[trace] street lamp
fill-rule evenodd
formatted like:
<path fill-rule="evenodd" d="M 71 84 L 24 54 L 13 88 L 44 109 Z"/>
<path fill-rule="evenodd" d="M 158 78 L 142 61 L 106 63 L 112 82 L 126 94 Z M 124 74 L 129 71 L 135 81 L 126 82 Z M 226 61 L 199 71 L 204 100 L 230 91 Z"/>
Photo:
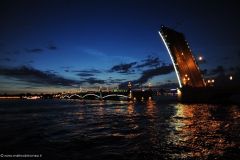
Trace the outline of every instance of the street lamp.
<path fill-rule="evenodd" d="M 201 57 L 200 55 L 198 58 L 199 61 L 202 61 L 203 59 L 202 55 Z"/>

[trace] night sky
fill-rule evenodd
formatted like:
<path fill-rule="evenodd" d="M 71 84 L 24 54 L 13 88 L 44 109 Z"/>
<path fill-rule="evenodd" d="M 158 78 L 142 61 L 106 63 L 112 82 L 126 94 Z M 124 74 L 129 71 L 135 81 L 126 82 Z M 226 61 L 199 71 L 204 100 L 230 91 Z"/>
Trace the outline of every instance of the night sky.
<path fill-rule="evenodd" d="M 40 93 L 61 91 L 80 88 L 114 87 L 125 84 L 130 80 L 136 85 L 144 85 L 150 82 L 155 86 L 170 84 L 177 84 L 177 79 L 172 67 L 170 58 L 158 33 L 161 25 L 167 26 L 184 33 L 187 40 L 195 56 L 203 56 L 205 61 L 199 66 L 208 77 L 221 71 L 232 72 L 239 68 L 240 52 L 240 6 L 237 1 L 208 1 L 199 1 L 177 0 L 173 1 L 149 0 L 111 0 L 88 0 L 84 1 L 62 0 L 14 0 L 1 0 L 0 7 L 0 93 L 15 93 L 36 92 Z"/>

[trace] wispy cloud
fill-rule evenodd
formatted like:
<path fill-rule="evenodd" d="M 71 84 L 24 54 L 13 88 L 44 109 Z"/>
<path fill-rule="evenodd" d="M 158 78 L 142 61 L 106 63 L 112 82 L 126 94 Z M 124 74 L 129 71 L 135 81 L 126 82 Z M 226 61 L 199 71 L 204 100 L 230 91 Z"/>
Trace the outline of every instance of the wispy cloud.
<path fill-rule="evenodd" d="M 92 77 L 88 78 L 87 78 L 81 81 L 83 83 L 88 83 L 92 85 L 93 84 L 103 84 L 106 82 L 103 80 Z"/>
<path fill-rule="evenodd" d="M 52 50 L 57 50 L 57 49 L 56 45 L 50 44 L 47 46 L 47 49 Z"/>
<path fill-rule="evenodd" d="M 165 66 L 161 66 L 156 68 L 143 71 L 141 77 L 137 80 L 134 82 L 139 83 L 146 83 L 147 81 L 155 76 L 163 75 L 168 74 L 174 71 L 174 69 L 172 65 L 169 65 Z"/>
<path fill-rule="evenodd" d="M 150 69 L 143 71 L 140 77 L 140 78 L 137 79 L 132 81 L 133 84 L 136 85 L 144 84 L 144 83 L 148 82 L 148 80 L 156 76 L 168 74 L 174 71 L 174 69 L 172 65 L 163 65 L 165 66 L 161 66 L 153 69 Z M 129 82 L 124 82 L 120 84 L 120 87 L 124 87 L 128 85 L 126 84 Z"/>
<path fill-rule="evenodd" d="M 127 80 L 128 79 L 120 79 L 116 78 L 118 79 L 109 79 L 107 82 L 110 84 L 118 84 L 123 82 Z"/>
<path fill-rule="evenodd" d="M 80 73 L 88 73 L 95 74 L 102 73 L 102 71 L 95 69 L 87 69 L 85 70 L 71 70 L 71 72 Z"/>
<path fill-rule="evenodd" d="M 143 63 L 141 63 L 135 67 L 137 68 L 141 68 L 148 67 L 152 68 L 155 67 L 153 68 L 158 67 L 160 66 L 162 61 L 159 59 L 159 57 L 148 56 L 147 58 L 141 61 Z"/>
<path fill-rule="evenodd" d="M 123 63 L 115 65 L 108 71 L 111 72 L 115 72 L 125 74 L 131 74 L 136 73 L 135 70 L 136 68 L 139 72 L 140 71 L 144 69 L 152 69 L 160 67 L 162 64 L 164 67 L 165 63 L 158 58 L 160 57 L 148 56 L 147 58 L 142 60 L 139 62 L 134 61 L 136 62 L 127 63 Z"/>
<path fill-rule="evenodd" d="M 116 72 L 125 74 L 129 74 L 134 73 L 133 66 L 137 64 L 137 62 L 134 62 L 130 63 L 124 63 L 113 66 L 109 71 L 110 72 Z"/>
<path fill-rule="evenodd" d="M 12 77 L 26 82 L 39 84 L 46 85 L 58 85 L 67 86 L 71 86 L 75 84 L 77 84 L 80 82 L 73 80 L 64 78 L 53 73 L 46 72 L 42 71 L 26 66 L 20 66 L 22 67 L 15 68 L 11 68 L 1 67 L 0 70 L 0 75 L 10 77 Z"/>
<path fill-rule="evenodd" d="M 84 78 L 81 80 L 76 80 L 65 78 L 56 74 L 56 73 L 58 73 L 53 70 L 43 71 L 27 66 L 23 66 L 12 68 L 0 66 L 0 76 L 2 76 L 14 78 L 22 82 L 26 82 L 30 84 L 37 84 L 33 86 L 39 85 L 44 87 L 47 86 L 79 86 L 79 85 L 87 83 L 91 85 L 96 84 L 104 84 L 106 80 L 102 80 L 94 77 Z"/>
<path fill-rule="evenodd" d="M 91 73 L 90 73 L 78 73 L 75 75 L 82 77 L 90 77 L 95 75 Z"/>

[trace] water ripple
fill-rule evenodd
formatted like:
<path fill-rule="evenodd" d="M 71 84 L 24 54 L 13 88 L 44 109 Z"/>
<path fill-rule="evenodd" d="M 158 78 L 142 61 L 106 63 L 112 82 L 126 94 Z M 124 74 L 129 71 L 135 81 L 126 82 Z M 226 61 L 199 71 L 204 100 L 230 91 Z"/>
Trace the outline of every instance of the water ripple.
<path fill-rule="evenodd" d="M 0 103 L 0 137 L 1 143 L 0 150 L 4 153 L 39 153 L 48 158 L 61 159 L 130 159 L 235 159 L 239 159 L 240 147 L 240 110 L 239 106 L 233 105 L 179 104 L 161 104 L 150 101 L 138 103 L 133 102 L 107 101 L 59 100 L 35 101 L 17 100 L 15 101 L 3 100 Z"/>

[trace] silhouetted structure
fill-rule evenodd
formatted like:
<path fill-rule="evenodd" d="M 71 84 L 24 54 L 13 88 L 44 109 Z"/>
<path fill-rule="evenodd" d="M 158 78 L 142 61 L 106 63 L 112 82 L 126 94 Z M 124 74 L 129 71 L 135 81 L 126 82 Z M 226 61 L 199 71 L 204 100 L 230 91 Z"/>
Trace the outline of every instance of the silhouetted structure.
<path fill-rule="evenodd" d="M 240 90 L 238 85 L 229 86 L 223 85 L 218 86 L 210 85 L 206 85 L 199 68 L 193 56 L 190 48 L 187 43 L 183 34 L 176 31 L 172 29 L 162 26 L 159 33 L 169 54 L 173 64 L 177 77 L 179 84 L 180 89 L 178 91 L 178 95 L 179 99 L 183 102 L 214 102 L 212 103 L 234 102 L 235 104 L 237 98 L 240 94 Z M 207 80 L 213 84 L 215 81 L 213 78 L 212 80 Z M 229 79 L 231 82 L 234 78 L 230 75 Z"/>
<path fill-rule="evenodd" d="M 197 87 L 205 87 L 205 83 L 203 78 L 194 58 L 190 49 L 187 43 L 183 34 L 175 31 L 171 29 L 164 26 L 162 26 L 159 32 L 160 35 L 167 49 L 170 56 L 176 73 L 180 88 L 184 86 Z"/>

